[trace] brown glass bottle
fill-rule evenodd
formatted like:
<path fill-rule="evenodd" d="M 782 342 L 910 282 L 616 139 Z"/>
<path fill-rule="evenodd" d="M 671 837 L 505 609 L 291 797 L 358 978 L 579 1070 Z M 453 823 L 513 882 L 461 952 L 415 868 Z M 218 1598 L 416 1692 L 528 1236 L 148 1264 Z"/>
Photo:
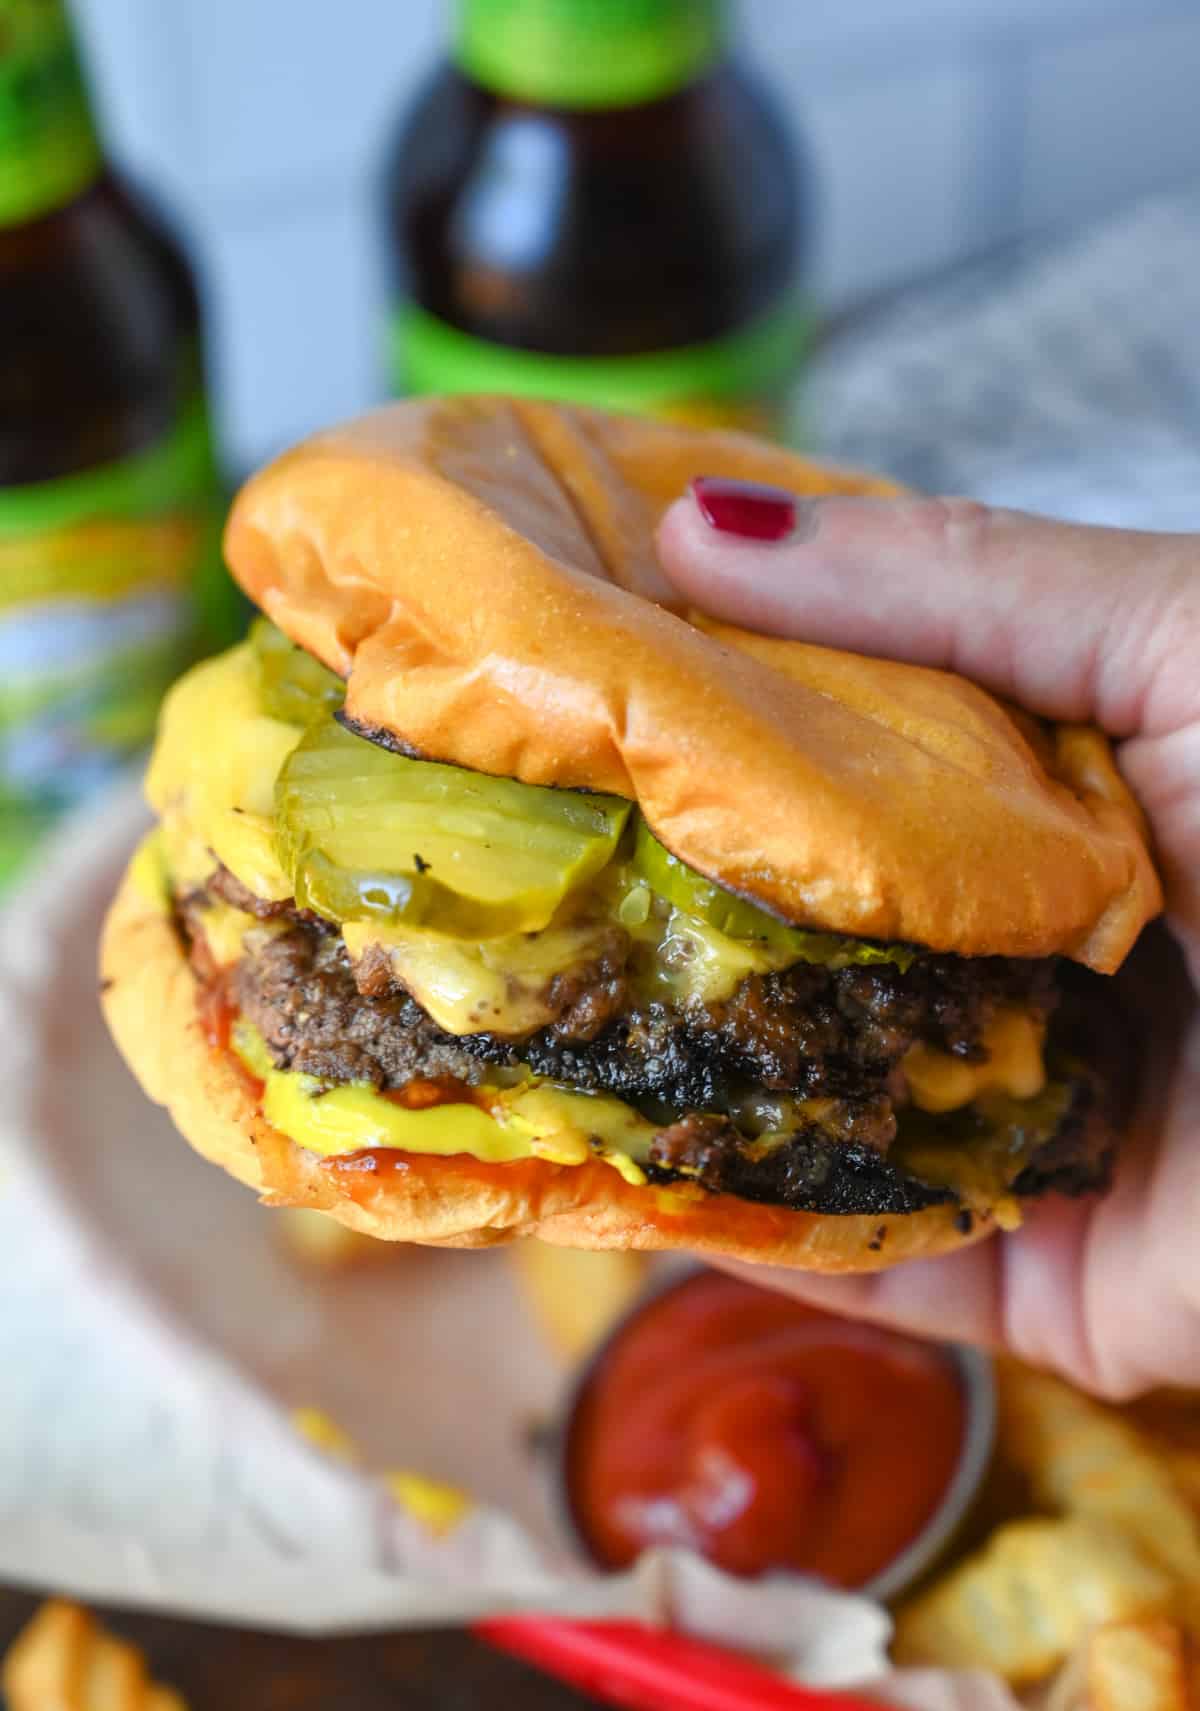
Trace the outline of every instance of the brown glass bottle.
<path fill-rule="evenodd" d="M 36 483 L 121 459 L 162 440 L 202 389 L 199 306 L 190 270 L 177 244 L 107 173 L 66 206 L 21 226 L 0 230 L 0 486 Z"/>
<path fill-rule="evenodd" d="M 722 8 L 699 0 L 522 0 L 463 0 L 454 62 L 437 70 L 397 132 L 387 176 L 388 225 L 397 309 L 393 325 L 392 380 L 395 391 L 513 390 L 665 412 L 762 422 L 790 378 L 803 334 L 802 271 L 807 253 L 810 193 L 791 140 L 760 88 L 726 53 Z M 642 30 L 640 60 L 628 66 L 621 28 Z M 536 24 L 543 63 L 537 64 L 527 32 Z M 645 51 L 657 29 L 662 50 L 655 61 Z M 575 73 L 584 57 L 594 70 L 581 84 Z M 650 98 L 629 99 L 641 85 Z"/>
<path fill-rule="evenodd" d="M 0 13 L 0 880 L 23 861 L 45 823 L 108 778 L 150 737 L 160 694 L 190 655 L 230 639 L 238 609 L 216 549 L 221 504 L 203 393 L 199 305 L 188 262 L 157 220 L 105 170 L 62 0 L 9 0 Z"/>

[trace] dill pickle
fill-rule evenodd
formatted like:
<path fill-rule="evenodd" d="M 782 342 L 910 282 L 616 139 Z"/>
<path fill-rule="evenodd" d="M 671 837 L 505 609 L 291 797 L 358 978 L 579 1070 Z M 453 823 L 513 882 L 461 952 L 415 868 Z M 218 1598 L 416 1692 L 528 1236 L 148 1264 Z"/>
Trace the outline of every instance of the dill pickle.
<path fill-rule="evenodd" d="M 340 707 L 344 700 L 345 686 L 341 679 L 310 654 L 292 642 L 270 620 L 260 617 L 251 625 L 250 638 L 259 670 L 259 695 L 262 711 L 269 716 L 294 725 L 307 725 Z"/>
<path fill-rule="evenodd" d="M 815 932 L 785 924 L 763 910 L 703 877 L 673 854 L 653 835 L 645 821 L 638 819 L 633 865 L 655 893 L 676 908 L 735 940 L 759 940 L 774 950 L 793 953 L 795 960 L 835 966 L 889 962 L 905 970 L 917 956 L 914 948 L 901 944 L 879 943 L 853 937 Z"/>
<path fill-rule="evenodd" d="M 539 787 L 396 754 L 347 731 L 329 716 L 311 725 L 283 766 L 276 785 L 276 844 L 298 904 L 337 921 L 362 920 L 422 927 L 454 937 L 480 939 L 544 929 L 567 897 L 588 884 L 613 857 L 631 806 L 620 798 Z"/>

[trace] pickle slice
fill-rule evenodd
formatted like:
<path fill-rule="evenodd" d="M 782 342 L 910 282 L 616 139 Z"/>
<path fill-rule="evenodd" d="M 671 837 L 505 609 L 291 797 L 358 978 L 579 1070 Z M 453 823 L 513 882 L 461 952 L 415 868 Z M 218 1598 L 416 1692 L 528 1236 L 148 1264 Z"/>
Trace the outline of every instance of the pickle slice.
<path fill-rule="evenodd" d="M 631 806 L 620 798 L 539 787 L 395 754 L 348 731 L 328 717 L 311 725 L 281 770 L 276 787 L 276 839 L 282 863 L 291 876 L 297 903 L 337 921 L 364 920 L 424 927 L 456 938 L 487 938 L 545 928 L 566 898 L 590 882 L 614 855 Z"/>
<path fill-rule="evenodd" d="M 761 941 L 773 950 L 793 953 L 795 961 L 809 961 L 831 966 L 888 962 L 906 970 L 918 954 L 912 947 L 817 932 L 790 926 L 697 873 L 672 853 L 653 834 L 644 820 L 638 819 L 633 865 L 657 895 L 684 912 L 732 939 Z"/>
<path fill-rule="evenodd" d="M 345 685 L 340 678 L 303 649 L 294 644 L 269 620 L 259 617 L 251 626 L 250 637 L 259 671 L 259 693 L 262 710 L 269 716 L 288 723 L 305 726 L 339 708 L 344 701 Z"/>

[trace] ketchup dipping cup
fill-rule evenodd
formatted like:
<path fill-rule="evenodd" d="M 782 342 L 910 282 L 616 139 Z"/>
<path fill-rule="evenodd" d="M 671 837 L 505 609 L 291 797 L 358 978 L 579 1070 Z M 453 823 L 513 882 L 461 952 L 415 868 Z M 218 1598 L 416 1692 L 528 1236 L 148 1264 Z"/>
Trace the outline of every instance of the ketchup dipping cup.
<path fill-rule="evenodd" d="M 809 1574 L 880 1599 L 893 1597 L 919 1577 L 943 1551 L 963 1519 L 987 1470 L 994 1442 L 995 1404 L 990 1363 L 978 1352 L 856 1323 L 721 1273 L 700 1271 L 653 1294 L 617 1326 L 581 1375 L 567 1415 L 561 1472 L 569 1521 L 586 1553 L 604 1568 L 622 1568 L 652 1546 L 675 1545 L 692 1549 L 732 1574 L 750 1577 L 780 1571 Z"/>

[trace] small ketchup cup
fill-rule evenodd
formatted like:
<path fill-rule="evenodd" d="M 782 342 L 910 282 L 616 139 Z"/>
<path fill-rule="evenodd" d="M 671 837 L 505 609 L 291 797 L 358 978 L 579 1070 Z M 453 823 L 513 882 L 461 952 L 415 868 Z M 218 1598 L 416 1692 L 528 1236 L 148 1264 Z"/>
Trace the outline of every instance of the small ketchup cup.
<path fill-rule="evenodd" d="M 992 1459 L 995 1439 L 995 1391 L 991 1361 L 977 1350 L 857 1325 L 720 1273 L 698 1269 L 660 1281 L 619 1321 L 589 1358 L 573 1382 L 555 1450 L 558 1509 L 574 1544 L 599 1567 L 616 1568 L 611 1521 L 637 1504 L 655 1516 L 639 1544 L 683 1544 L 748 1579 L 767 1572 L 821 1573 L 770 1554 L 788 1534 L 787 1505 L 796 1504 L 797 1526 L 830 1527 L 819 1502 L 823 1477 L 844 1489 L 845 1472 L 837 1457 L 856 1454 L 853 1435 L 839 1437 L 836 1422 L 861 1401 L 874 1408 L 859 1444 L 894 1428 L 877 1406 L 888 1360 L 924 1369 L 938 1395 L 955 1398 L 957 1435 L 944 1441 L 937 1482 L 910 1495 L 915 1527 L 862 1578 L 825 1574 L 830 1583 L 881 1601 L 893 1600 L 921 1579 L 949 1547 L 976 1499 Z M 668 1500 L 631 1484 L 614 1497 L 605 1516 L 596 1512 L 596 1444 L 610 1422 L 630 1415 L 597 1408 L 598 1389 L 621 1374 L 621 1400 L 649 1410 L 642 1442 L 631 1440 L 629 1463 L 679 1466 Z M 704 1310 L 722 1316 L 725 1363 L 713 1363 L 711 1348 L 698 1347 Z M 841 1397 L 827 1393 L 838 1371 L 821 1352 L 826 1343 L 835 1350 L 840 1337 L 853 1354 Z M 658 1316 L 670 1338 L 664 1358 L 634 1342 Z M 768 1317 L 761 1350 L 742 1347 L 741 1326 L 751 1326 L 757 1302 Z M 908 1421 L 895 1427 L 918 1454 L 921 1431 L 920 1398 L 915 1391 Z M 799 1371 L 785 1366 L 786 1329 L 793 1319 L 798 1327 Z M 806 1372 L 827 1391 L 823 1399 L 806 1395 Z M 805 1338 L 819 1355 L 815 1368 L 805 1352 Z M 769 1554 L 754 1565 L 754 1541 Z M 591 1477 L 583 1474 L 585 1455 L 594 1457 Z M 745 1466 L 759 1469 L 756 1479 L 745 1477 Z"/>

